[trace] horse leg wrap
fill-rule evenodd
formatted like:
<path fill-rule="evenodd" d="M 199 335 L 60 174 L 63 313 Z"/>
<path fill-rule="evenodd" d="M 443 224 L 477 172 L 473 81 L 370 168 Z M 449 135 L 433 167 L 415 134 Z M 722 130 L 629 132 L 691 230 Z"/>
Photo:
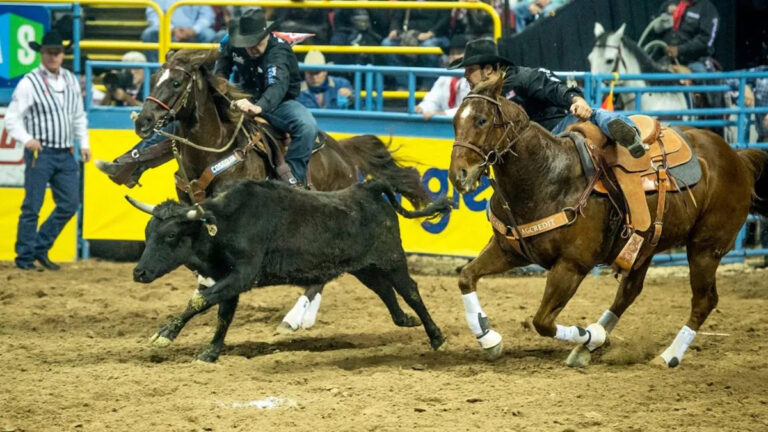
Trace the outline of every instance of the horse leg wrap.
<path fill-rule="evenodd" d="M 478 298 L 476 292 L 466 294 L 461 296 L 465 307 L 465 316 L 470 329 L 476 337 L 479 343 L 483 349 L 489 349 L 497 346 L 501 343 L 502 339 L 501 335 L 490 328 L 488 317 L 483 311 Z"/>
<path fill-rule="evenodd" d="M 311 328 L 315 324 L 321 301 L 322 296 L 319 292 L 310 302 L 302 318 L 301 323 L 302 328 L 307 329 Z"/>
<path fill-rule="evenodd" d="M 303 317 L 309 306 L 310 302 L 307 296 L 302 295 L 294 306 L 283 319 L 283 322 L 287 324 L 294 330 L 298 329 L 301 326 Z"/>
<path fill-rule="evenodd" d="M 586 344 L 590 342 L 591 336 L 589 332 L 585 329 L 580 327 L 574 326 L 563 326 L 558 324 L 556 327 L 557 328 L 555 338 L 556 339 L 562 340 L 570 342 L 574 342 L 580 344 Z"/>
<path fill-rule="evenodd" d="M 696 334 L 697 333 L 687 326 L 683 326 L 672 343 L 661 355 L 666 364 L 671 368 L 675 367 L 679 365 L 686 351 L 694 339 Z"/>
<path fill-rule="evenodd" d="M 605 330 L 606 333 L 610 333 L 618 322 L 619 321 L 619 317 L 615 315 L 612 311 L 606 310 L 599 319 L 597 323 L 601 325 Z"/>

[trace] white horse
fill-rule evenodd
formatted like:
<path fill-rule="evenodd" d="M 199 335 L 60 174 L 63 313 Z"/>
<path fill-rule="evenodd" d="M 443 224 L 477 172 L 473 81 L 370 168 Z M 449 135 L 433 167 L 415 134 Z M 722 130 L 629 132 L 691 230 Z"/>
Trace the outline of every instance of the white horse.
<path fill-rule="evenodd" d="M 635 42 L 624 36 L 625 23 L 615 33 L 607 33 L 600 23 L 595 23 L 594 32 L 596 39 L 594 47 L 588 57 L 590 64 L 591 72 L 604 74 L 617 73 L 621 75 L 628 74 L 668 72 L 659 68 L 656 64 Z M 689 108 L 685 93 L 670 93 L 642 93 L 640 108 L 645 111 L 658 110 L 685 110 Z M 636 110 L 635 93 L 620 93 L 618 97 L 624 110 Z M 648 87 L 646 81 L 640 80 L 622 81 L 623 86 L 638 87 Z"/>

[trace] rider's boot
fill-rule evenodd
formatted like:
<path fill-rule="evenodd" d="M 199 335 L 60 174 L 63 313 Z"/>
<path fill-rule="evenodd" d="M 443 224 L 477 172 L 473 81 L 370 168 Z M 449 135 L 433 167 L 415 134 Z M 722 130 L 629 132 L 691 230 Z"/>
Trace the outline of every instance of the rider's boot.
<path fill-rule="evenodd" d="M 621 119 L 614 119 L 608 123 L 608 128 L 614 141 L 627 148 L 630 154 L 635 158 L 639 158 L 643 156 L 646 151 L 639 134 L 635 128 Z"/>
<path fill-rule="evenodd" d="M 144 171 L 149 168 L 153 168 L 163 164 L 173 159 L 173 155 L 170 141 L 166 140 L 142 149 L 134 148 L 110 162 L 99 160 L 94 161 L 95 166 L 101 171 L 109 176 L 112 181 L 119 185 L 125 185 L 131 188 L 137 185 L 140 178 Z"/>
<path fill-rule="evenodd" d="M 301 183 L 296 179 L 287 163 L 281 162 L 276 166 L 276 170 L 278 177 L 278 179 L 287 183 L 293 187 L 300 188 L 302 187 Z"/>

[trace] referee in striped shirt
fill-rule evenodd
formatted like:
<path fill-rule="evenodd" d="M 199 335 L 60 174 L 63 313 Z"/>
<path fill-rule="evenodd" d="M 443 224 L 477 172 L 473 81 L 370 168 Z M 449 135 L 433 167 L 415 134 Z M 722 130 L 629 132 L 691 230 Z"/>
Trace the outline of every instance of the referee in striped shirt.
<path fill-rule="evenodd" d="M 11 102 L 6 112 L 5 123 L 11 138 L 24 145 L 25 167 L 25 197 L 22 205 L 17 232 L 15 265 L 20 269 L 42 271 L 35 262 L 50 270 L 58 270 L 59 266 L 48 259 L 48 252 L 65 225 L 77 211 L 80 202 L 79 189 L 79 168 L 75 159 L 73 144 L 75 139 L 80 142 L 82 160 L 88 162 L 91 156 L 88 143 L 87 122 L 78 80 L 73 73 L 61 67 L 65 49 L 61 36 L 54 30 L 43 35 L 42 43 L 30 42 L 29 47 L 41 53 L 41 66 L 25 75 L 14 90 Z M 51 187 L 56 207 L 38 231 L 38 219 L 47 184 Z"/>

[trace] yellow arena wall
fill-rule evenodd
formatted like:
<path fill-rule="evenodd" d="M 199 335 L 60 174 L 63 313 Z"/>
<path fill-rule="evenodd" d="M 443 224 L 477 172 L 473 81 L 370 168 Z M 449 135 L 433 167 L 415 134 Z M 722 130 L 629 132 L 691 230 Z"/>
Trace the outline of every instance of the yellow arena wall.
<path fill-rule="evenodd" d="M 408 252 L 465 256 L 476 256 L 490 238 L 492 231 L 485 214 L 485 204 L 492 194 L 489 186 L 475 195 L 458 196 L 448 181 L 448 171 L 452 141 L 444 139 L 396 136 L 391 138 L 396 157 L 406 165 L 415 166 L 428 180 L 427 185 L 431 192 L 458 198 L 459 208 L 450 214 L 432 221 L 402 219 L 400 223 L 404 247 Z M 174 161 L 161 167 L 149 170 L 143 175 L 141 182 L 144 186 L 129 189 L 124 186 L 117 186 L 91 164 L 86 164 L 83 237 L 87 239 L 116 240 L 144 240 L 144 226 L 150 217 L 133 208 L 123 197 L 127 194 L 141 201 L 155 203 L 177 197 L 173 181 L 173 173 L 177 167 Z M 134 145 L 138 139 L 132 130 L 90 130 L 90 140 L 94 158 L 112 160 Z M 340 139 L 350 135 L 333 134 L 335 138 Z M 390 136 L 380 136 L 386 142 L 390 141 Z"/>

